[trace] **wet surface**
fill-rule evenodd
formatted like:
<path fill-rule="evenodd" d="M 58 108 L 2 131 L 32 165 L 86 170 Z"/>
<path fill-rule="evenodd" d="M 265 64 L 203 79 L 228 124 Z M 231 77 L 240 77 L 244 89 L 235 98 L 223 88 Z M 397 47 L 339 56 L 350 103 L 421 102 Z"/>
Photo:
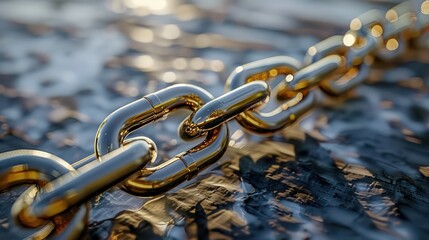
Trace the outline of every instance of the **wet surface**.
<path fill-rule="evenodd" d="M 243 239 L 308 239 L 423 239 L 428 235 L 429 193 L 429 120 L 428 69 L 424 59 L 394 63 L 390 68 L 375 70 L 368 82 L 345 96 L 333 99 L 320 96 L 320 106 L 299 123 L 270 138 L 256 137 L 241 130 L 235 122 L 230 123 L 231 147 L 220 161 L 194 179 L 157 198 L 138 198 L 115 188 L 94 199 L 87 238 L 92 239 Z M 236 66 L 266 57 L 284 55 L 302 59 L 309 46 L 331 35 L 344 33 L 351 19 L 372 8 L 387 9 L 395 2 L 339 1 L 169 1 L 52 1 L 41 3 L 21 1 L 0 1 L 0 151 L 28 148 L 48 151 L 72 163 L 92 153 L 95 133 L 102 120 L 115 109 L 145 95 L 175 83 L 191 83 L 204 87 L 217 97 L 223 93 L 225 79 Z M 184 111 L 137 133 L 152 137 L 161 151 L 158 162 L 190 147 L 177 137 L 177 124 L 189 113 Z M 18 192 L 8 192 L 0 195 L 0 230 L 4 232 L 7 227 L 5 218 Z"/>

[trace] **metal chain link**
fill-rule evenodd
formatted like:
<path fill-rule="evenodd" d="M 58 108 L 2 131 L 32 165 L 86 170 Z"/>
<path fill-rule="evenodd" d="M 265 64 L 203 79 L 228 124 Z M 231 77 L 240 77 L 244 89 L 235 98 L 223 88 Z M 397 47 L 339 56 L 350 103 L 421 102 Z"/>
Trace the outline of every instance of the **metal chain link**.
<path fill-rule="evenodd" d="M 302 64 L 294 58 L 283 56 L 269 58 L 246 64 L 236 68 L 226 81 L 226 94 L 216 98 L 202 88 L 186 84 L 179 84 L 148 95 L 119 109 L 108 116 L 100 126 L 95 139 L 95 154 L 72 165 L 52 154 L 31 150 L 19 150 L 0 154 L 0 191 L 21 184 L 38 184 L 40 188 L 32 187 L 25 191 L 15 202 L 12 208 L 9 221 L 10 229 L 17 238 L 39 238 L 53 237 L 61 239 L 77 239 L 86 226 L 90 209 L 88 200 L 120 182 L 124 190 L 137 195 L 152 196 L 164 193 L 181 183 L 192 178 L 208 166 L 219 160 L 228 147 L 229 137 L 227 122 L 235 118 L 245 129 L 258 134 L 271 135 L 295 122 L 317 104 L 314 89 L 319 88 L 329 95 L 340 95 L 358 85 L 368 77 L 371 64 L 378 59 L 388 61 L 400 58 L 408 49 L 420 46 L 419 38 L 429 31 L 429 1 L 413 1 L 402 3 L 387 11 L 385 15 L 376 10 L 372 10 L 352 20 L 349 31 L 344 34 L 330 37 L 309 48 Z M 185 139 L 192 139 L 204 135 L 205 139 L 196 146 L 155 167 L 145 167 L 148 162 L 156 159 L 157 149 L 152 140 L 142 137 L 126 139 L 130 133 L 166 116 L 179 108 L 187 108 L 193 112 L 179 125 L 180 136 Z M 274 110 L 268 113 L 259 111 L 259 107 L 269 100 L 270 95 L 274 95 L 280 102 Z M 271 89 L 265 81 L 280 76 L 284 76 L 281 82 Z M 59 234 L 53 234 L 53 229 L 62 229 Z"/>

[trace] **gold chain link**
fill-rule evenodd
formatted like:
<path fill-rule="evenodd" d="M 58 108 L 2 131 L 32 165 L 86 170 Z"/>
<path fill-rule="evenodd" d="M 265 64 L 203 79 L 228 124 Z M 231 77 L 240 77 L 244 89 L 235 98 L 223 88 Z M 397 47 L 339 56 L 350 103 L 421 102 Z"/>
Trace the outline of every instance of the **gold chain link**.
<path fill-rule="evenodd" d="M 352 20 L 349 31 L 344 34 L 330 37 L 309 48 L 302 64 L 294 58 L 283 56 L 269 58 L 246 64 L 236 68 L 227 79 L 225 95 L 215 98 L 202 88 L 186 84 L 179 84 L 146 96 L 117 110 L 107 117 L 100 126 L 95 139 L 95 154 L 72 165 L 52 154 L 30 150 L 19 150 L 0 154 L 0 191 L 19 184 L 30 183 L 38 184 L 41 188 L 32 187 L 23 193 L 14 204 L 11 212 L 10 227 L 18 238 L 44 238 L 52 235 L 53 229 L 60 227 L 51 220 L 59 217 L 68 224 L 57 237 L 70 239 L 79 237 L 87 222 L 89 211 L 88 199 L 121 182 L 124 190 L 136 195 L 151 196 L 161 194 L 190 179 L 208 166 L 219 160 L 228 147 L 229 137 L 227 122 L 234 118 L 246 129 L 254 133 L 271 135 L 293 123 L 314 107 L 317 103 L 314 89 L 319 88 L 330 95 L 340 95 L 358 85 L 368 77 L 371 64 L 378 59 L 385 60 L 399 59 L 408 49 L 420 46 L 418 38 L 429 31 L 429 1 L 413 1 L 402 3 L 387 11 L 385 15 L 374 9 Z M 179 126 L 180 137 L 190 139 L 205 135 L 204 141 L 192 148 L 155 167 L 147 168 L 146 164 L 156 158 L 157 150 L 152 140 L 142 137 L 125 139 L 131 132 L 160 119 L 179 108 L 186 108 L 193 111 Z M 271 94 L 281 101 L 273 111 L 266 113 L 260 111 L 259 107 L 269 100 Z M 279 76 L 283 76 L 282 81 L 271 89 L 266 81 Z"/>

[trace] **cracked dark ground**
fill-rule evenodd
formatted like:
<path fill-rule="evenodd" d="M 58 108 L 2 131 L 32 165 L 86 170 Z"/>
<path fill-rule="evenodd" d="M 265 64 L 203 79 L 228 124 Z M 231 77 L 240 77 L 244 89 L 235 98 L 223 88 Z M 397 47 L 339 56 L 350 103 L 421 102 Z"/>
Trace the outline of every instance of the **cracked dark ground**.
<path fill-rule="evenodd" d="M 163 195 L 153 198 L 138 198 L 114 188 L 94 199 L 87 239 L 290 239 L 425 239 L 429 232 L 427 217 L 429 213 L 429 148 L 428 67 L 424 59 L 397 61 L 388 68 L 376 69 L 368 82 L 345 96 L 333 99 L 321 96 L 320 105 L 299 123 L 269 138 L 260 138 L 241 131 L 235 122 L 229 124 L 234 143 L 220 161 L 194 179 Z M 363 1 L 233 1 L 199 2 L 162 1 L 160 6 L 150 4 L 143 8 L 134 8 L 138 1 L 48 1 L 42 2 L 22 1 L 0 1 L 0 152 L 24 148 L 44 150 L 59 156 L 72 163 L 92 153 L 94 136 L 100 122 L 113 110 L 146 94 L 176 83 L 190 83 L 204 87 L 216 96 L 222 95 L 224 82 L 230 71 L 241 64 L 270 56 L 287 55 L 301 59 L 309 46 L 331 35 L 345 33 L 350 19 L 374 7 L 385 10 L 395 2 Z M 157 123 L 154 128 L 143 129 L 140 133 L 153 138 L 161 151 L 159 161 L 186 149 L 189 145 L 177 139 L 177 119 L 182 120 L 187 113 L 182 111 L 168 121 Z M 5 218 L 19 191 L 0 194 L 1 236 L 6 236 Z"/>

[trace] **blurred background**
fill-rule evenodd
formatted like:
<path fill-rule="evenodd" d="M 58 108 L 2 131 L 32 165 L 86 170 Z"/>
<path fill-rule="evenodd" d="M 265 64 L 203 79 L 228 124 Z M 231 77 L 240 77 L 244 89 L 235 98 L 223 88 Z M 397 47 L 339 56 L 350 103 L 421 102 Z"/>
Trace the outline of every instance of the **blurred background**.
<path fill-rule="evenodd" d="M 373 80 L 341 98 L 330 99 L 322 97 L 320 106 L 298 124 L 270 138 L 257 137 L 241 130 L 236 122 L 230 123 L 231 147 L 221 161 L 199 176 L 165 195 L 150 199 L 135 197 L 115 188 L 94 199 L 87 239 L 241 239 L 245 237 L 249 239 L 344 239 L 424 239 L 429 232 L 426 222 L 429 211 L 428 189 L 429 163 L 428 157 L 429 97 L 427 93 L 428 71 L 426 59 L 403 61 L 373 74 Z M 348 29 L 350 20 L 371 9 L 385 11 L 401 1 L 289 0 L 234 0 L 226 1 L 139 0 L 47 1 L 11 0 L 0 2 L 0 152 L 24 148 L 50 152 L 72 163 L 92 153 L 95 133 L 102 120 L 114 110 L 145 95 L 177 83 L 189 83 L 203 87 L 216 96 L 221 96 L 228 74 L 239 65 L 271 56 L 284 55 L 302 60 L 308 47 L 330 36 L 343 33 Z M 177 125 L 189 112 L 184 111 L 137 133 L 153 138 L 160 151 L 159 162 L 189 148 L 192 143 L 185 143 L 177 136 Z M 0 195 L 0 222 L 4 223 L 11 205 L 20 192 Z M 6 232 L 8 227 L 2 223 L 1 231 Z"/>

